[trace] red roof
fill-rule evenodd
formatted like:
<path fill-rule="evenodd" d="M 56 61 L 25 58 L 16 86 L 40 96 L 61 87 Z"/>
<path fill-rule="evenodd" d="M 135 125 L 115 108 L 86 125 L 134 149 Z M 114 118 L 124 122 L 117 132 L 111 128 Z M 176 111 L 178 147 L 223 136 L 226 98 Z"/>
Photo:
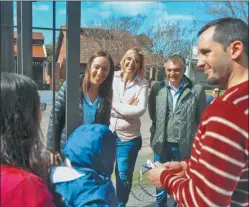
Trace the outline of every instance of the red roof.
<path fill-rule="evenodd" d="M 39 58 L 46 58 L 45 52 L 43 46 L 44 45 L 33 45 L 32 48 L 32 57 Z M 14 44 L 14 52 L 16 55 L 17 51 L 17 46 L 18 45 Z"/>
<path fill-rule="evenodd" d="M 32 32 L 32 39 L 35 40 L 44 40 L 44 37 L 42 32 Z M 14 32 L 14 39 L 18 38 L 17 37 L 17 32 Z"/>

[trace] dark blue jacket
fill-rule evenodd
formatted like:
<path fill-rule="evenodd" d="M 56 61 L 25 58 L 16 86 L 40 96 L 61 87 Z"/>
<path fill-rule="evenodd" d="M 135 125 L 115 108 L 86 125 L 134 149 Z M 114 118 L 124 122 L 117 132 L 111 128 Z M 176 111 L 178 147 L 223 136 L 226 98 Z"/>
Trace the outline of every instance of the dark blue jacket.
<path fill-rule="evenodd" d="M 62 85 L 56 97 L 55 104 L 55 135 L 53 138 L 53 114 L 51 110 L 51 115 L 50 115 L 47 135 L 47 145 L 50 150 L 61 151 L 64 149 L 64 146 L 67 139 L 66 134 L 65 124 L 66 102 L 66 80 Z M 111 107 L 111 103 L 105 98 L 102 98 L 97 111 L 95 118 L 94 123 L 102 124 L 108 126 L 109 126 L 110 122 Z M 82 85 L 83 75 L 81 75 L 79 79 L 79 115 L 78 126 L 82 124 L 83 116 L 84 118 L 83 110 L 83 106 L 82 101 L 84 97 L 83 96 Z M 53 139 L 55 139 L 56 146 L 52 147 Z"/>
<path fill-rule="evenodd" d="M 81 177 L 71 181 L 55 184 L 55 191 L 62 196 L 67 207 L 81 207 L 85 206 L 98 207 L 107 207 L 116 206 L 116 201 L 115 190 L 111 180 L 111 173 L 112 175 L 115 160 L 116 146 L 116 138 L 108 128 L 107 126 L 96 124 L 89 125 L 83 125 L 77 128 L 69 137 L 64 149 L 64 154 L 71 162 L 72 167 L 80 173 L 85 175 Z"/>
<path fill-rule="evenodd" d="M 214 99 L 214 97 L 212 96 L 207 96 L 206 101 L 207 99 L 207 105 L 211 103 Z"/>

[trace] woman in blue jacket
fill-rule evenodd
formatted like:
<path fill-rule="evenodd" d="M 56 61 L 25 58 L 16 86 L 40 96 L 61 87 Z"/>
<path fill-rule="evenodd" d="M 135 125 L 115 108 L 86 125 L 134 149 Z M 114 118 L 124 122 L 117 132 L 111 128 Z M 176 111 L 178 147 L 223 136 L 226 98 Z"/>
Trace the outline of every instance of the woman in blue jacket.
<path fill-rule="evenodd" d="M 97 123 L 109 126 L 110 120 L 111 107 L 112 91 L 112 85 L 114 70 L 114 65 L 112 57 L 107 52 L 103 51 L 99 51 L 90 57 L 85 74 L 80 76 L 79 85 L 79 110 L 80 118 L 78 122 L 78 126 L 84 124 L 90 124 Z M 48 131 L 47 138 L 47 144 L 49 149 L 59 152 L 64 149 L 64 145 L 67 139 L 66 134 L 65 128 L 66 94 L 66 80 L 61 87 L 56 97 L 55 104 L 55 137 L 53 137 L 53 113 L 51 113 L 49 121 Z M 53 139 L 55 139 L 56 146 L 52 147 Z"/>

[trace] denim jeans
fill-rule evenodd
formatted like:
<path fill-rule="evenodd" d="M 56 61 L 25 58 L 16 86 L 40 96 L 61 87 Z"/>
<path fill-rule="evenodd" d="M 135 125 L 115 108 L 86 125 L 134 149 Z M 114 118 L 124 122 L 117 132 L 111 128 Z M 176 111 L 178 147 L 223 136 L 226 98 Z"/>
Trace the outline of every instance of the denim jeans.
<path fill-rule="evenodd" d="M 130 141 L 124 142 L 120 141 L 120 140 L 117 136 L 116 143 L 116 165 L 115 169 L 116 181 L 116 190 L 118 201 L 118 206 L 121 207 L 125 207 L 127 202 L 128 202 L 129 196 L 131 190 L 133 173 L 138 153 L 142 146 L 142 140 L 141 136 L 139 136 Z"/>
<path fill-rule="evenodd" d="M 170 143 L 166 143 L 164 153 L 160 156 L 158 156 L 155 152 L 154 155 L 154 160 L 160 162 L 160 163 L 164 163 L 170 161 L 180 161 L 180 155 L 179 146 L 177 146 L 177 144 Z M 160 189 L 156 189 L 157 194 L 158 194 L 163 191 L 165 192 L 161 194 L 159 194 L 161 195 L 157 197 L 156 206 L 159 207 L 167 207 L 167 192 L 164 190 Z M 176 206 L 176 203 L 173 205 Z"/>

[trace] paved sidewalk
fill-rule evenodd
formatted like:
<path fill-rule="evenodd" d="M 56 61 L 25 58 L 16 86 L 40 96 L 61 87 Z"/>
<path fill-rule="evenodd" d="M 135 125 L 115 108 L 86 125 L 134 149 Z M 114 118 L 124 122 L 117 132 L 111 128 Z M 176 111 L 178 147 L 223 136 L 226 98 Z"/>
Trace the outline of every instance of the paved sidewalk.
<path fill-rule="evenodd" d="M 151 121 L 149 117 L 148 110 L 147 110 L 145 114 L 141 117 L 141 132 L 143 141 L 142 148 L 140 151 L 136 162 L 135 169 L 136 170 L 140 169 L 141 165 L 146 163 L 146 162 L 149 158 L 152 162 L 153 160 L 153 152 L 150 146 L 150 133 Z M 134 187 L 136 188 L 132 188 L 132 192 L 142 201 L 137 200 L 131 193 L 127 205 L 127 207 L 144 207 L 155 206 L 155 198 L 153 198 L 145 194 L 140 188 L 141 187 Z M 168 198 L 168 207 L 172 207 L 173 205 L 173 200 L 172 198 Z M 149 192 L 153 192 L 153 194 L 156 194 L 154 186 L 153 189 L 149 189 Z"/>

